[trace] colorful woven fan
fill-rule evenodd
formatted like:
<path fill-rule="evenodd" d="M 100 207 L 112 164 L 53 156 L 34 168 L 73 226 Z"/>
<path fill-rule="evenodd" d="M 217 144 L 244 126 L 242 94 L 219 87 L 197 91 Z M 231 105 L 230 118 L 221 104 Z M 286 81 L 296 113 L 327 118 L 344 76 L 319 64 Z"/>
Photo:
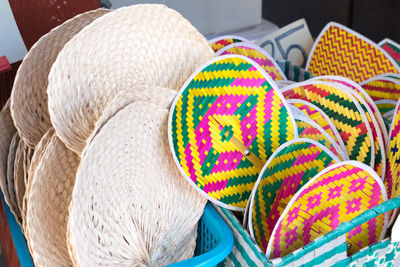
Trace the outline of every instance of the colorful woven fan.
<path fill-rule="evenodd" d="M 230 35 L 226 35 L 224 36 L 220 36 L 213 39 L 209 40 L 209 42 L 214 52 L 216 52 L 224 47 L 234 43 L 247 42 L 249 41 L 245 38 L 238 36 Z"/>
<path fill-rule="evenodd" d="M 317 142 L 309 139 L 302 138 L 290 141 L 279 147 L 267 162 L 259 176 L 250 201 L 249 219 L 250 233 L 262 250 L 265 251 L 272 232 L 275 225 L 287 204 L 296 192 L 318 173 L 332 164 L 341 161 L 325 147 Z"/>
<path fill-rule="evenodd" d="M 316 80 L 333 82 L 345 86 L 348 90 L 356 99 L 365 113 L 373 135 L 374 140 L 375 152 L 375 162 L 374 169 L 383 180 L 385 174 L 386 166 L 386 156 L 384 144 L 388 141 L 388 136 L 386 133 L 386 137 L 385 141 L 381 129 L 387 129 L 380 127 L 385 127 L 384 124 L 383 119 L 375 105 L 373 103 L 372 99 L 368 98 L 371 101 L 371 104 L 368 103 L 362 92 L 368 95 L 359 85 L 352 81 L 348 79 L 343 77 L 333 76 L 323 76 L 316 78 Z M 373 112 L 370 106 L 371 106 L 375 109 L 376 107 L 376 114 Z M 381 120 L 381 124 L 378 123 L 376 116 Z"/>
<path fill-rule="evenodd" d="M 295 115 L 297 128 L 298 130 L 299 138 L 307 138 L 318 142 L 323 145 L 341 160 L 346 159 L 346 156 L 339 146 L 318 124 L 306 117 L 297 118 Z"/>
<path fill-rule="evenodd" d="M 378 45 L 390 55 L 392 59 L 396 62 L 399 67 L 400 65 L 400 45 L 391 40 L 387 38 L 383 40 L 378 44 Z"/>
<path fill-rule="evenodd" d="M 182 173 L 193 186 L 210 200 L 224 207 L 236 210 L 244 210 L 258 175 L 270 155 L 282 144 L 298 136 L 293 116 L 288 105 L 279 90 L 263 69 L 253 61 L 243 56 L 226 55 L 214 59 L 208 62 L 194 73 L 183 86 L 172 106 L 169 119 L 169 133 L 171 149 L 175 160 Z"/>
<path fill-rule="evenodd" d="M 261 66 L 271 77 L 275 81 L 283 80 L 287 80 L 283 72 L 273 58 L 273 57 L 268 54 L 265 50 L 258 46 L 252 43 L 248 42 L 244 43 L 235 43 L 225 47 L 219 50 L 216 54 L 219 55 L 225 55 L 232 54 L 245 56 L 253 60 Z"/>
<path fill-rule="evenodd" d="M 321 81 L 307 81 L 286 87 L 282 91 L 286 98 L 293 99 L 302 99 L 310 102 L 324 111 L 329 117 L 337 129 L 346 147 L 350 159 L 359 161 L 374 167 L 375 149 L 373 136 L 365 114 L 358 102 L 348 91 L 346 88 L 340 85 Z"/>
<path fill-rule="evenodd" d="M 336 228 L 343 222 L 349 221 L 364 212 L 387 200 L 386 193 L 382 182 L 378 175 L 369 167 L 359 162 L 353 161 L 346 161 L 332 165 L 318 174 L 299 190 L 286 206 L 284 202 L 280 205 L 285 208 L 273 230 L 268 245 L 266 255 L 270 258 L 282 257 L 309 243 L 319 237 L 326 234 Z M 347 236 L 347 243 L 351 245 L 348 249 L 351 254 L 366 246 L 378 242 L 383 237 L 387 227 L 387 214 L 382 214 L 351 230 Z"/>
<path fill-rule="evenodd" d="M 377 100 L 375 103 L 377 107 L 382 115 L 386 113 L 395 109 L 397 102 L 398 101 L 386 99 L 381 99 L 383 100 Z"/>
<path fill-rule="evenodd" d="M 338 75 L 346 77 L 358 83 L 359 83 L 379 74 L 388 73 L 399 73 L 400 68 L 387 53 L 373 42 L 365 37 L 342 25 L 335 23 L 328 23 L 317 38 L 308 58 L 306 69 L 317 76 L 326 75 Z"/>
<path fill-rule="evenodd" d="M 387 160 L 387 165 L 388 163 L 387 170 L 385 180 L 385 185 L 387 189 L 388 198 L 393 198 L 400 195 L 400 111 L 399 109 L 400 101 L 396 104 L 395 113 L 391 124 L 390 131 L 390 140 L 388 145 Z"/>
<path fill-rule="evenodd" d="M 400 82 L 399 80 L 382 75 L 377 76 L 365 81 L 360 84 L 371 97 L 374 101 L 381 100 L 392 100 L 397 101 L 400 97 Z"/>
<path fill-rule="evenodd" d="M 342 139 L 339 133 L 333 123 L 329 118 L 323 111 L 313 104 L 309 102 L 303 100 L 297 99 L 288 99 L 287 102 L 291 105 L 297 108 L 302 111 L 305 115 L 313 121 L 317 123 L 325 132 L 327 132 L 340 147 L 342 152 L 344 153 L 344 159 L 348 160 L 349 159 L 346 148 Z"/>

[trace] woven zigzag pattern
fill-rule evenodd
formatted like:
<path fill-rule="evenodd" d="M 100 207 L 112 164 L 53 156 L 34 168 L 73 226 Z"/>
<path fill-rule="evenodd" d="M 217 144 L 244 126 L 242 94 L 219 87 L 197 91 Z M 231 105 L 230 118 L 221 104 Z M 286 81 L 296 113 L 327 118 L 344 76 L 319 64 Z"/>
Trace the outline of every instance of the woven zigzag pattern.
<path fill-rule="evenodd" d="M 366 170 L 349 164 L 345 164 L 337 167 L 320 176 L 314 181 L 297 196 L 293 205 L 288 208 L 288 212 L 282 215 L 282 220 L 276 227 L 275 235 L 271 237 L 271 253 L 270 258 L 282 257 L 309 243 L 318 237 L 326 234 L 339 226 L 341 222 L 349 221 L 365 211 L 374 207 L 383 202 L 383 197 L 381 189 L 377 181 Z M 355 228 L 347 234 L 347 242 L 352 245 L 349 250 L 351 254 L 362 248 L 378 241 L 383 230 L 384 222 L 384 215 L 382 214 Z"/>
<path fill-rule="evenodd" d="M 268 58 L 267 56 L 262 53 L 251 47 L 248 47 L 244 45 L 239 45 L 230 48 L 223 52 L 221 55 L 231 54 L 242 55 L 247 57 L 253 60 L 263 68 L 271 77 L 274 81 L 283 80 L 284 80 L 284 78 L 278 70 L 277 68 L 277 64 L 272 58 Z"/>
<path fill-rule="evenodd" d="M 366 124 L 363 120 L 361 115 L 350 96 L 334 87 L 323 84 L 310 84 L 293 88 L 284 92 L 284 96 L 289 99 L 303 99 L 315 105 L 327 114 L 337 129 L 346 147 L 350 159 L 360 161 L 370 166 L 371 160 L 371 141 L 373 137 L 369 135 Z"/>
<path fill-rule="evenodd" d="M 340 145 L 336 136 L 334 133 L 334 131 L 331 126 L 325 118 L 319 111 L 315 109 L 310 106 L 303 103 L 293 103 L 294 106 L 298 108 L 306 114 L 309 118 L 315 122 L 320 126 L 332 137 L 334 141 Z"/>
<path fill-rule="evenodd" d="M 298 129 L 299 138 L 308 138 L 312 140 L 316 141 L 323 145 L 330 150 L 333 154 L 337 156 L 338 158 L 343 159 L 341 154 L 335 148 L 329 139 L 325 135 L 326 133 L 321 132 L 321 131 L 312 125 L 307 122 L 299 120 L 296 120 L 296 124 Z"/>
<path fill-rule="evenodd" d="M 388 198 L 393 198 L 400 195 L 400 109 L 396 110 L 392 125 L 389 144 L 388 146 L 387 161 L 387 165 L 386 176 L 384 181 L 386 189 L 388 194 Z"/>
<path fill-rule="evenodd" d="M 394 45 L 389 43 L 385 43 L 380 47 L 383 49 L 394 59 L 399 66 L 400 66 L 400 47 Z"/>
<path fill-rule="evenodd" d="M 377 48 L 355 35 L 335 25 L 331 25 L 324 33 L 319 40 L 311 57 L 308 71 L 318 76 L 327 75 L 339 75 L 349 78 L 358 83 L 362 82 L 379 74 L 388 73 L 399 73 L 389 59 Z"/>
<path fill-rule="evenodd" d="M 205 67 L 193 78 L 179 97 L 176 105 L 173 109 L 171 134 L 174 151 L 181 167 L 192 182 L 211 198 L 232 207 L 245 208 L 249 196 L 260 171 L 270 155 L 283 143 L 293 139 L 295 127 L 283 102 L 277 92 L 258 70 L 247 61 L 241 58 L 223 58 Z M 251 152 L 249 157 L 244 155 L 246 149 Z"/>
<path fill-rule="evenodd" d="M 306 183 L 319 172 L 335 162 L 326 152 L 317 146 L 311 143 L 302 141 L 291 144 L 277 154 L 267 167 L 261 178 L 260 183 L 256 191 L 252 209 L 253 230 L 257 243 L 263 251 L 265 251 L 274 227 L 285 207 L 296 192 Z"/>
<path fill-rule="evenodd" d="M 362 85 L 362 86 L 365 90 L 371 97 L 374 101 L 386 99 L 388 100 L 392 100 L 397 101 L 400 97 L 400 84 L 394 82 L 389 80 L 381 79 L 377 79 L 379 80 L 373 80 Z"/>
<path fill-rule="evenodd" d="M 222 39 L 217 41 L 210 44 L 212 49 L 216 52 L 221 49 L 231 44 L 236 43 L 242 42 L 242 40 L 232 38 L 230 39 Z"/>

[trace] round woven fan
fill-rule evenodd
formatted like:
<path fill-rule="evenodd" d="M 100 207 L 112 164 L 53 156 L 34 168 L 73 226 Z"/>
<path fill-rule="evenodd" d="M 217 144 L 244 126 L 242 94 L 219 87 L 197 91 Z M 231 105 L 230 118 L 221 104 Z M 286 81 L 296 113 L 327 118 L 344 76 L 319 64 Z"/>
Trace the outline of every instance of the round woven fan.
<path fill-rule="evenodd" d="M 246 42 L 250 42 L 247 39 L 239 36 L 229 35 L 223 35 L 225 36 L 220 36 L 213 39 L 209 40 L 209 43 L 213 50 L 216 52 L 225 47 L 231 44 L 235 43 Z"/>
<path fill-rule="evenodd" d="M 11 141 L 13 137 L 16 132 L 9 109 L 10 105 L 10 101 L 9 100 L 0 112 L 0 187 L 3 193 L 6 203 L 8 204 L 10 203 L 10 199 L 7 182 L 7 168 L 9 149 Z"/>
<path fill-rule="evenodd" d="M 299 138 L 307 138 L 318 142 L 323 145 L 341 160 L 348 159 L 345 154 L 336 142 L 332 139 L 330 135 L 325 132 L 319 125 L 305 116 L 301 117 L 297 117 L 295 116 L 296 120 L 296 124 L 298 129 Z"/>
<path fill-rule="evenodd" d="M 336 82 L 344 85 L 356 91 L 359 94 L 353 94 L 357 99 L 358 95 L 362 97 L 365 101 L 369 108 L 371 112 L 371 116 L 373 114 L 381 130 L 383 136 L 384 144 L 386 144 L 388 140 L 388 134 L 381 113 L 380 113 L 378 108 L 374 101 L 370 96 L 360 85 L 349 79 L 341 76 L 327 75 L 329 76 L 320 76 L 310 80 L 320 80 L 325 81 Z M 360 103 L 361 105 L 361 100 Z"/>
<path fill-rule="evenodd" d="M 103 9 L 98 9 L 81 14 L 65 22 L 40 38 L 24 58 L 18 70 L 15 80 L 11 96 L 11 111 L 17 129 L 22 139 L 28 143 L 31 147 L 35 147 L 43 135 L 51 125 L 48 111 L 47 96 L 46 92 L 48 83 L 48 77 L 50 69 L 59 53 L 66 43 L 82 29 L 94 20 L 110 11 Z"/>
<path fill-rule="evenodd" d="M 21 217 L 24 223 L 26 210 L 24 210 L 23 200 L 25 192 L 27 182 L 28 170 L 33 151 L 22 139 L 20 139 L 16 153 L 15 157 L 14 172 L 14 190 L 16 195 L 16 199 L 21 216 Z"/>
<path fill-rule="evenodd" d="M 227 46 L 219 50 L 216 54 L 219 55 L 229 55 L 227 54 L 241 55 L 247 57 L 251 59 L 261 66 L 270 77 L 275 81 L 283 80 L 287 80 L 283 72 L 275 61 L 272 56 L 268 54 L 265 50 L 251 42 L 245 42 L 241 43 L 235 43 Z"/>
<path fill-rule="evenodd" d="M 128 88 L 141 84 L 164 87 L 178 90 L 194 70 L 203 63 L 215 56 L 206 39 L 185 19 L 177 12 L 162 5 L 136 5 L 120 8 L 103 16 L 83 29 L 63 48 L 53 65 L 49 75 L 48 95 L 49 110 L 51 121 L 60 139 L 72 150 L 80 154 L 97 120 L 101 115 L 104 109 L 121 89 Z"/>
<path fill-rule="evenodd" d="M 359 85 L 349 79 L 343 77 L 333 76 L 322 76 L 314 79 L 320 80 L 324 80 L 332 82 L 341 84 L 347 87 L 348 90 L 356 99 L 365 113 L 373 135 L 374 140 L 375 152 L 375 162 L 374 169 L 381 178 L 384 179 L 386 168 L 386 156 L 384 144 L 387 143 L 388 137 L 386 129 L 384 125 L 383 119 L 377 108 L 374 104 L 369 104 L 369 102 L 373 103 L 372 99 L 367 94 Z M 376 117 L 380 119 L 381 124 L 378 124 Z M 386 135 L 381 134 L 383 128 L 386 134 Z M 372 109 L 373 107 L 376 111 L 376 114 Z M 364 95 L 368 96 L 369 97 L 364 97 Z M 386 136 L 386 139 L 383 137 Z"/>
<path fill-rule="evenodd" d="M 16 153 L 20 139 L 18 133 L 15 133 L 10 143 L 9 148 L 7 162 L 7 187 L 9 195 L 8 204 L 12 213 L 14 214 L 18 223 L 22 223 L 22 221 L 21 216 L 16 197 L 14 182 L 14 171 L 15 159 Z"/>
<path fill-rule="evenodd" d="M 270 158 L 264 167 L 258 178 L 251 197 L 249 215 L 249 223 L 250 233 L 262 250 L 265 251 L 272 232 L 275 225 L 287 204 L 296 192 L 318 173 L 330 165 L 340 161 L 336 156 L 325 147 L 319 143 L 309 139 L 302 138 L 287 142 L 278 148 Z"/>
<path fill-rule="evenodd" d="M 35 148 L 34 152 L 32 156 L 30 165 L 28 167 L 28 179 L 25 187 L 25 192 L 23 200 L 23 209 L 25 212 L 27 211 L 28 207 L 27 201 L 29 194 L 35 170 L 38 165 L 42 160 L 42 157 L 49 142 L 54 134 L 54 129 L 50 128 L 43 136 Z M 26 239 L 29 239 L 29 234 L 26 229 L 26 218 L 27 217 L 23 218 L 23 228 Z M 29 247 L 29 243 L 28 241 L 28 245 Z"/>
<path fill-rule="evenodd" d="M 382 115 L 390 111 L 395 109 L 397 102 L 398 101 L 386 99 L 381 99 L 383 100 L 378 100 L 374 102 L 379 110 L 379 111 Z"/>
<path fill-rule="evenodd" d="M 390 132 L 389 134 L 390 140 L 388 144 L 387 155 L 387 165 L 388 163 L 386 175 L 384 182 L 387 189 L 388 198 L 394 198 L 400 195 L 400 110 L 399 108 L 400 104 L 400 100 L 395 108 L 395 112 L 390 128 Z"/>
<path fill-rule="evenodd" d="M 360 84 L 371 97 L 375 101 L 386 99 L 387 100 L 392 100 L 397 101 L 400 97 L 400 80 L 395 79 L 390 77 L 387 77 L 380 75 L 379 76 L 373 77 L 361 83 Z"/>
<path fill-rule="evenodd" d="M 86 141 L 86 149 L 94 137 L 100 130 L 104 124 L 120 110 L 129 104 L 136 101 L 149 102 L 167 109 L 169 109 L 173 100 L 177 93 L 176 91 L 171 89 L 154 86 L 139 85 L 132 88 L 121 89 L 120 91 L 110 103 L 104 110 L 102 114 L 96 122 L 94 129 Z M 85 150 L 84 148 L 83 154 Z"/>
<path fill-rule="evenodd" d="M 286 98 L 295 99 L 300 99 L 308 101 L 320 108 L 327 114 L 334 124 L 338 131 L 346 147 L 350 159 L 359 161 L 374 167 L 375 152 L 374 139 L 371 129 L 364 111 L 358 102 L 345 87 L 339 84 L 320 81 L 307 81 L 300 83 L 285 87 L 283 93 Z"/>
<path fill-rule="evenodd" d="M 341 150 L 344 154 L 344 159 L 349 159 L 348 157 L 347 150 L 341 137 L 339 133 L 330 118 L 319 108 L 313 104 L 309 102 L 303 100 L 297 99 L 288 99 L 287 102 L 300 110 L 308 117 L 313 121 L 317 123 L 321 128 L 331 136 L 336 143 L 340 146 Z"/>
<path fill-rule="evenodd" d="M 330 166 L 318 174 L 305 185 L 291 198 L 290 202 L 286 205 L 282 214 L 274 228 L 268 243 L 266 254 L 268 258 L 282 257 L 288 254 L 335 229 L 343 222 L 349 221 L 364 212 L 387 200 L 386 193 L 382 182 L 378 175 L 368 166 L 356 161 L 344 161 Z M 350 231 L 347 236 L 347 243 L 350 244 L 349 251 L 352 254 L 362 248 L 380 241 L 386 232 L 387 224 L 387 214 L 385 213 L 372 219 Z"/>
<path fill-rule="evenodd" d="M 208 62 L 194 73 L 183 86 L 172 106 L 170 114 L 168 129 L 171 149 L 175 160 L 181 171 L 189 182 L 200 192 L 210 200 L 224 207 L 234 210 L 244 210 L 252 189 L 259 173 L 270 155 L 282 144 L 296 137 L 297 132 L 294 120 L 289 107 L 282 95 L 267 74 L 253 61 L 242 56 L 227 55 L 219 57 Z"/>
<path fill-rule="evenodd" d="M 47 146 L 43 149 L 41 158 L 34 170 L 29 192 L 27 198 L 26 230 L 28 233 L 28 240 L 33 260 L 37 266 L 72 266 L 68 251 L 66 235 L 67 231 L 68 207 L 71 200 L 71 196 L 80 159 L 75 153 L 65 147 L 65 146 L 54 133 L 47 142 Z"/>
<path fill-rule="evenodd" d="M 112 265 L 121 266 L 163 266 L 192 257 L 196 243 L 198 221 L 203 212 L 206 200 L 191 187 L 180 174 L 170 154 L 167 132 L 168 109 L 147 102 L 137 101 L 117 112 L 99 131 L 85 151 L 78 171 L 70 208 L 68 245 L 75 265 L 84 266 Z"/>

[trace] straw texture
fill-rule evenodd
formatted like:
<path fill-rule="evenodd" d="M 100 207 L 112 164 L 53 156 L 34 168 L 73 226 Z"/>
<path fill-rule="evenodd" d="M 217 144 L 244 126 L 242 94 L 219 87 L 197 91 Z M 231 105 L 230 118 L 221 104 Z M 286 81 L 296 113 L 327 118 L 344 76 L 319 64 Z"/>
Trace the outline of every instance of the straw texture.
<path fill-rule="evenodd" d="M 15 159 L 16 153 L 20 139 L 18 135 L 18 133 L 15 133 L 11 141 L 9 148 L 7 163 L 7 185 L 9 196 L 8 203 L 7 203 L 10 207 L 11 212 L 15 215 L 17 221 L 20 223 L 22 222 L 20 211 L 18 207 L 18 204 L 16 198 L 14 183 L 14 171 Z"/>
<path fill-rule="evenodd" d="M 20 139 L 16 153 L 15 157 L 14 174 L 14 188 L 16 196 L 16 200 L 21 214 L 22 222 L 25 218 L 25 211 L 23 206 L 23 202 L 25 191 L 26 185 L 28 178 L 27 179 L 28 174 L 28 170 L 33 151 L 22 139 Z"/>
<path fill-rule="evenodd" d="M 59 53 L 67 42 L 87 25 L 97 18 L 109 12 L 108 10 L 102 9 L 98 9 L 81 14 L 65 22 L 40 38 L 24 58 L 19 68 L 15 79 L 11 97 L 11 112 L 17 129 L 22 139 L 28 143 L 31 147 L 35 147 L 43 135 L 51 125 L 48 110 L 47 96 L 46 92 L 48 83 L 48 76 L 50 69 Z"/>
<path fill-rule="evenodd" d="M 121 90 L 104 110 L 102 114 L 97 121 L 93 130 L 89 137 L 86 141 L 86 148 L 94 137 L 99 131 L 105 123 L 119 111 L 129 104 L 136 101 L 140 101 L 152 103 L 159 106 L 164 108 L 169 109 L 173 100 L 177 93 L 176 91 L 171 89 L 160 87 L 154 86 L 138 85 L 131 88 Z"/>
<path fill-rule="evenodd" d="M 127 106 L 110 119 L 102 128 L 85 151 L 78 171 L 71 204 L 68 230 L 69 234 L 68 238 L 71 257 L 77 266 L 98 266 L 103 265 L 126 266 L 161 266 L 192 257 L 196 241 L 197 223 L 203 211 L 206 200 L 199 195 L 180 174 L 170 154 L 166 129 L 167 125 L 168 109 L 152 104 L 138 101 Z"/>
<path fill-rule="evenodd" d="M 156 85 L 177 90 L 195 69 L 201 64 L 215 56 L 206 39 L 185 19 L 177 12 L 162 5 L 136 5 L 128 7 L 124 7 L 105 15 L 88 26 L 67 43 L 55 62 L 49 76 L 48 96 L 51 121 L 60 139 L 72 150 L 80 154 L 96 122 L 107 105 L 122 88 L 129 88 L 139 84 Z"/>
<path fill-rule="evenodd" d="M 27 212 L 27 201 L 30 190 L 31 184 L 32 184 L 32 180 L 35 170 L 38 165 L 42 160 L 42 157 L 48 144 L 54 134 L 54 129 L 50 128 L 45 134 L 37 145 L 32 156 L 30 165 L 28 167 L 28 180 L 27 180 L 25 192 L 23 202 L 23 210 Z M 26 220 L 23 220 L 23 228 L 25 235 L 28 240 L 29 237 L 28 233 L 29 234 L 26 230 Z M 29 241 L 28 244 L 29 246 Z"/>
<path fill-rule="evenodd" d="M 67 231 L 68 209 L 75 180 L 76 174 L 80 159 L 75 153 L 65 147 L 65 146 L 54 133 L 47 141 L 47 145 L 44 149 L 40 160 L 34 171 L 27 200 L 28 204 L 26 228 L 29 237 L 28 240 L 34 262 L 38 266 L 72 266 L 68 251 L 66 236 Z"/>
<path fill-rule="evenodd" d="M 7 181 L 7 167 L 9 148 L 11 141 L 13 137 L 16 132 L 9 109 L 10 105 L 10 101 L 8 101 L 1 111 L 0 114 L 0 187 L 3 193 L 6 203 L 9 204 L 10 198 L 8 190 Z"/>

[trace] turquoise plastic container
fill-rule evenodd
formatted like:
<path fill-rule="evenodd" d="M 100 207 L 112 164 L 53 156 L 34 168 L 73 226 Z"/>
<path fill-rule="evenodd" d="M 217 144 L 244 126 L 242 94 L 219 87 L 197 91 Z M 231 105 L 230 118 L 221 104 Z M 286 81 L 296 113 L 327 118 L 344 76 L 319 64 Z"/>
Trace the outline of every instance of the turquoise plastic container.
<path fill-rule="evenodd" d="M 233 248 L 233 234 L 231 230 L 224 220 L 210 203 L 208 203 L 205 208 L 204 213 L 198 225 L 198 234 L 195 252 L 195 256 L 190 259 L 170 265 L 170 267 L 197 266 L 197 267 L 204 266 L 216 266 L 224 260 L 231 252 Z"/>

